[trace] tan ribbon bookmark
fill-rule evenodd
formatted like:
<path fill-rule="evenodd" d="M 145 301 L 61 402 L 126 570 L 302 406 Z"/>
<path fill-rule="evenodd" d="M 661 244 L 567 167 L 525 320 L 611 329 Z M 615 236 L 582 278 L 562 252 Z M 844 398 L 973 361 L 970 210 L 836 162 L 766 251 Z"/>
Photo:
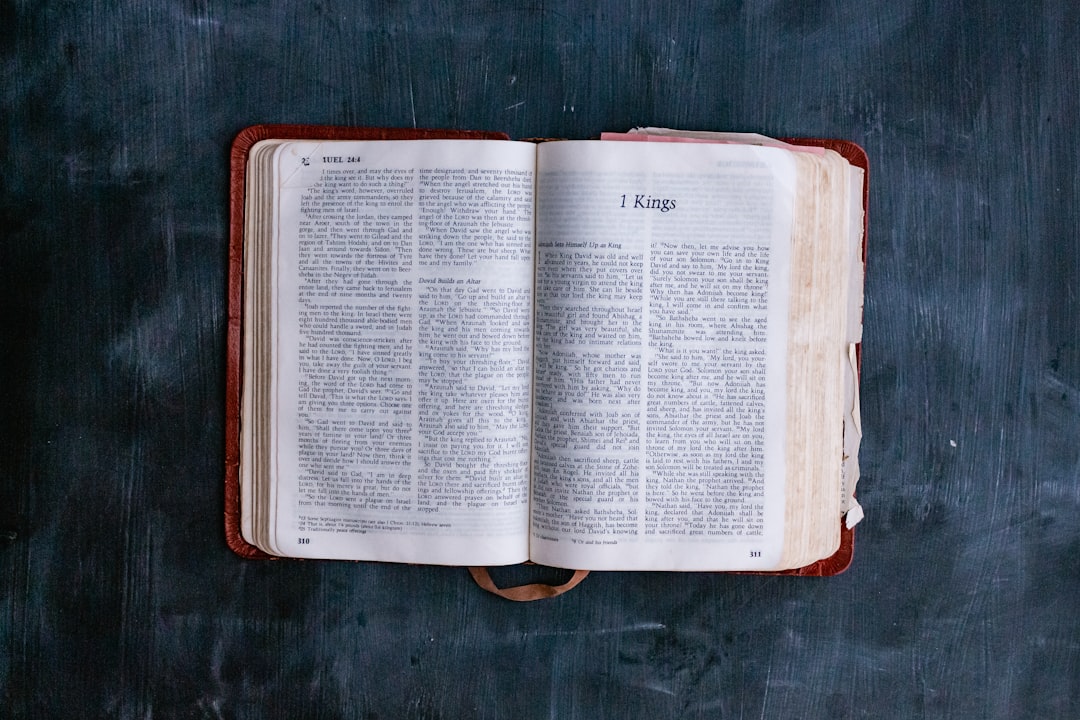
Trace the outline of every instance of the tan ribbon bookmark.
<path fill-rule="evenodd" d="M 504 588 L 497 587 L 491 577 L 486 567 L 469 567 L 468 569 L 475 582 L 483 589 L 498 596 L 512 601 L 523 602 L 555 597 L 575 587 L 588 575 L 589 571 L 581 570 L 576 570 L 571 578 L 566 583 L 559 585 L 552 585 L 540 583 L 534 583 Z"/>

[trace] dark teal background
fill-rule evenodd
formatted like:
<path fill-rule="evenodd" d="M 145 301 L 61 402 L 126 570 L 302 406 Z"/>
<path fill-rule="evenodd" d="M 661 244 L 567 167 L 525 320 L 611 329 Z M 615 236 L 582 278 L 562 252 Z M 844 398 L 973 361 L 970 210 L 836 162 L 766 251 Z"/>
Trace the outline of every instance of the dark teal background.
<path fill-rule="evenodd" d="M 557 2 L 242 2 L 161 0 L 42 2 L 5 0 L 0 12 L 0 716 L 16 718 L 671 718 L 1061 718 L 1080 716 L 1080 128 L 1080 6 L 1072 2 Z M 863 380 L 862 524 L 852 569 L 835 579 L 598 572 L 561 599 L 518 606 L 485 594 L 460 569 L 324 562 L 243 562 L 225 547 L 222 518 L 228 147 L 240 128 L 272 122 L 499 130 L 516 137 L 587 137 L 640 125 L 851 139 L 867 149 L 871 170 Z"/>

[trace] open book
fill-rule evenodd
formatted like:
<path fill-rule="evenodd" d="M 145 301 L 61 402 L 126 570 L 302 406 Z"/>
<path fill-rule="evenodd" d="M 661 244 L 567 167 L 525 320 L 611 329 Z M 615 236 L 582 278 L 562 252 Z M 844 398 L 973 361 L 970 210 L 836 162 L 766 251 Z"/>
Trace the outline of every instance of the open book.
<path fill-rule="evenodd" d="M 850 562 L 859 430 L 856 349 L 861 329 L 866 154 L 851 142 L 811 141 L 804 147 L 751 136 L 647 130 L 590 141 L 516 142 L 468 133 L 426 133 L 407 141 L 411 132 L 257 125 L 234 142 L 226 518 L 229 543 L 239 554 L 459 565 L 541 564 L 578 569 L 838 572 Z"/>

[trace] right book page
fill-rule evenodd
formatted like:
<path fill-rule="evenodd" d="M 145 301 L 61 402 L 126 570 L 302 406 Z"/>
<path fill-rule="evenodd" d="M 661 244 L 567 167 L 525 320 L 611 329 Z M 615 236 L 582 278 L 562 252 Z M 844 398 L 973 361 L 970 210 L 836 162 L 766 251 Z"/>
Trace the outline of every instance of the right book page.
<path fill-rule="evenodd" d="M 800 203 L 811 203 L 802 179 L 813 174 L 794 153 L 779 149 L 738 145 L 566 141 L 541 144 L 538 157 L 534 415 L 530 558 L 549 565 L 600 570 L 775 570 L 803 561 L 784 535 L 801 534 L 827 512 L 838 534 L 840 442 L 823 436 L 820 452 L 837 453 L 824 490 L 792 479 L 803 474 L 820 475 L 817 467 L 791 468 L 804 453 L 792 454 L 788 435 L 806 431 L 806 421 L 791 423 L 789 350 L 792 300 L 793 239 L 800 233 L 811 233 L 830 210 L 796 213 Z M 832 393 L 830 378 L 819 388 L 803 388 Z M 842 350 L 838 343 L 835 364 L 838 376 Z"/>

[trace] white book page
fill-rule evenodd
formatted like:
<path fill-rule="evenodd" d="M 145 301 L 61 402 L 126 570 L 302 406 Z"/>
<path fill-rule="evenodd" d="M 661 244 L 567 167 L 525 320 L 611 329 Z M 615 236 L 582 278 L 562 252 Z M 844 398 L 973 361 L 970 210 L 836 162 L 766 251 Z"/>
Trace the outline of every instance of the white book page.
<path fill-rule="evenodd" d="M 527 558 L 527 540 L 532 312 L 534 144 L 496 141 L 291 142 L 280 147 L 277 155 L 278 213 L 275 240 L 274 466 L 272 471 L 271 542 L 280 555 L 456 565 L 516 563 Z"/>
<path fill-rule="evenodd" d="M 733 145 L 608 142 L 557 142 L 541 145 L 538 156 L 536 357 L 531 556 L 538 563 L 586 569 L 767 570 L 777 566 L 783 543 L 787 317 L 795 167 L 787 150 Z"/>

